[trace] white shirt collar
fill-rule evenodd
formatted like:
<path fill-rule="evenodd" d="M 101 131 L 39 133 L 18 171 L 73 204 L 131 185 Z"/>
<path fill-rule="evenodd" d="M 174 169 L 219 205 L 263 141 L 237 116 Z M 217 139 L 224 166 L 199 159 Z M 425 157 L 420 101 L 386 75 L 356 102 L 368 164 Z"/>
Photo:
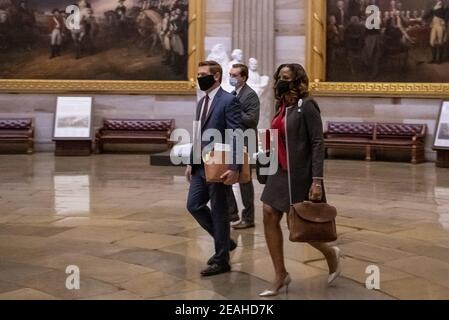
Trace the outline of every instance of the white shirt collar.
<path fill-rule="evenodd" d="M 218 87 L 209 93 L 205 95 L 209 96 L 209 100 L 208 111 L 208 115 L 210 113 L 212 104 L 214 99 L 216 95 L 220 89 L 221 88 L 220 86 Z M 205 105 L 206 103 L 206 99 L 204 98 L 201 108 L 200 116 L 200 120 L 202 117 L 202 113 L 203 115 Z"/>
<path fill-rule="evenodd" d="M 209 101 L 211 101 L 211 103 L 214 99 L 220 88 L 220 86 L 219 86 L 213 90 L 209 93 L 207 94 L 209 97 Z"/>
<path fill-rule="evenodd" d="M 246 84 L 243 84 L 241 87 L 235 90 L 237 94 L 238 95 L 239 95 L 241 91 Z"/>

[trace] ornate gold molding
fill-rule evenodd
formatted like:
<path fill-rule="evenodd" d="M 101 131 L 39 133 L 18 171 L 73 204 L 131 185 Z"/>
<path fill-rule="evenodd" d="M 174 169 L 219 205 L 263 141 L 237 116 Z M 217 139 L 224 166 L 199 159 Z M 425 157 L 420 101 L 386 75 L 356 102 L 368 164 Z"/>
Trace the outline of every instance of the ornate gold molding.
<path fill-rule="evenodd" d="M 308 29 L 307 33 L 306 64 L 311 81 L 311 90 L 315 96 L 377 96 L 400 97 L 437 98 L 445 98 L 449 97 L 449 83 L 379 83 L 353 82 L 349 83 L 345 82 L 326 82 L 326 23 L 327 19 L 326 6 L 327 0 L 307 0 Z"/>
<path fill-rule="evenodd" d="M 308 25 L 306 37 L 307 48 L 306 61 L 306 65 L 311 81 L 323 81 L 325 77 L 325 59 L 326 45 L 325 41 L 326 37 L 326 22 L 326 16 L 325 12 L 326 8 L 326 1 L 318 0 L 307 0 L 307 25 Z"/>
<path fill-rule="evenodd" d="M 85 93 L 130 94 L 173 94 L 177 95 L 196 94 L 196 76 L 197 66 L 200 61 L 204 59 L 204 15 L 205 9 L 204 4 L 204 0 L 189 0 L 189 19 L 188 80 L 184 81 L 130 81 L 64 80 L 40 80 L 0 79 L 0 92 L 7 93 Z"/>
<path fill-rule="evenodd" d="M 365 83 L 328 82 L 315 82 L 311 84 L 311 89 L 314 94 L 318 96 L 350 96 L 354 95 L 367 96 L 402 97 L 435 98 L 444 98 L 449 97 L 449 84 L 411 83 Z"/>
<path fill-rule="evenodd" d="M 98 81 L 66 80 L 0 80 L 0 87 L 2 92 L 8 92 L 12 93 L 16 92 L 27 93 L 105 93 L 138 94 L 184 94 L 195 93 L 196 82 L 184 81 Z"/>

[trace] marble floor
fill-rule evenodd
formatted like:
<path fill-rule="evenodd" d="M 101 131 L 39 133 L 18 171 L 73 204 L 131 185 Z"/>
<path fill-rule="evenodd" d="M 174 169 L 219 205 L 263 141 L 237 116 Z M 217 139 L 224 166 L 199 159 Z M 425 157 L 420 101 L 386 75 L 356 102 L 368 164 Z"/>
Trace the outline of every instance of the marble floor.
<path fill-rule="evenodd" d="M 273 271 L 264 238 L 260 202 L 257 201 L 257 229 L 234 232 L 232 236 L 238 241 L 238 248 L 232 255 L 233 272 L 203 280 L 199 274 L 213 250 L 212 241 L 185 210 L 187 187 L 182 168 L 150 167 L 148 155 L 98 155 L 87 158 L 54 158 L 52 154 L 40 153 L 34 155 L 0 155 L 0 299 L 258 299 L 257 293 L 266 288 L 273 277 Z M 414 166 L 406 163 L 391 163 L 330 160 L 326 164 L 328 201 L 339 209 L 338 228 L 340 236 L 338 243 L 345 255 L 343 276 L 331 287 L 326 286 L 327 272 L 323 258 L 318 252 L 306 245 L 289 243 L 285 232 L 286 264 L 294 279 L 289 294 L 280 294 L 277 299 L 449 299 L 449 170 L 436 169 L 432 163 Z M 76 265 L 80 271 L 80 290 L 67 290 L 66 267 Z M 368 275 L 365 270 L 370 266 L 377 266 L 380 271 L 380 290 L 368 290 L 365 285 Z M 256 182 L 257 198 L 263 188 Z"/>

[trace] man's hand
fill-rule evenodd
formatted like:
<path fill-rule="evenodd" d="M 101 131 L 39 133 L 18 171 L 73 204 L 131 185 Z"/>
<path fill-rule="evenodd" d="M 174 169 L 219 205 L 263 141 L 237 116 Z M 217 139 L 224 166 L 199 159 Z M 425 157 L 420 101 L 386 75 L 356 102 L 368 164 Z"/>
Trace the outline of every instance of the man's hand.
<path fill-rule="evenodd" d="M 188 165 L 186 169 L 185 174 L 187 182 L 189 182 L 190 183 L 192 179 L 192 166 Z"/>
<path fill-rule="evenodd" d="M 322 182 L 319 180 L 314 180 L 314 182 L 313 182 L 309 192 L 309 200 L 313 202 L 318 202 L 322 201 L 323 196 L 322 187 Z"/>
<path fill-rule="evenodd" d="M 226 185 L 232 185 L 236 184 L 239 180 L 239 173 L 240 172 L 236 171 L 229 170 L 223 174 L 220 178 L 225 181 L 222 182 Z"/>

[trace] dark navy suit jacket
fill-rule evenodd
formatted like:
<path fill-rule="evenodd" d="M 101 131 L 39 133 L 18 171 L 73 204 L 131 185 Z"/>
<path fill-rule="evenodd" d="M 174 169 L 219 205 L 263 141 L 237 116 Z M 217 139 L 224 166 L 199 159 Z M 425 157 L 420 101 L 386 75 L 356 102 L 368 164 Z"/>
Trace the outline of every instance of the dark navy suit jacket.
<path fill-rule="evenodd" d="M 209 112 L 205 122 L 203 124 L 202 122 L 201 135 L 202 136 L 205 131 L 209 129 L 215 129 L 220 132 L 222 141 L 223 144 L 231 140 L 226 140 L 226 129 L 230 129 L 234 130 L 241 129 L 242 113 L 241 105 L 238 99 L 232 94 L 227 92 L 220 87 L 209 107 Z M 240 171 L 242 166 L 241 165 L 237 165 L 235 160 L 241 155 L 241 151 L 236 148 L 236 138 L 228 136 L 228 139 L 233 139 L 234 143 L 233 153 L 234 164 L 230 164 L 230 169 L 236 171 Z M 199 121 L 202 106 L 203 106 L 205 97 L 198 102 L 196 116 L 196 120 Z M 192 148 L 191 158 L 190 156 L 192 167 L 192 174 L 202 165 L 193 163 L 194 156 Z M 218 141 L 214 141 L 212 137 L 209 141 L 201 141 L 201 150 L 202 150 L 213 142 L 220 142 Z M 193 144 L 198 143 L 199 146 L 199 141 L 194 141 Z M 197 139 L 201 139 L 201 137 L 194 137 Z"/>

